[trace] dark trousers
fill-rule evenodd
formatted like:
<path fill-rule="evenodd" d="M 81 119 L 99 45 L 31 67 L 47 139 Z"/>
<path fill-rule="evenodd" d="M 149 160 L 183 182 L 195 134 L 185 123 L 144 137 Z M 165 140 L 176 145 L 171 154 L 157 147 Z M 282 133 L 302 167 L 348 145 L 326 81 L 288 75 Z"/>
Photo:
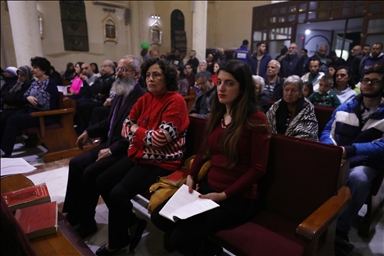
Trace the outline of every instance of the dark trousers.
<path fill-rule="evenodd" d="M 250 220 L 256 213 L 257 208 L 255 200 L 248 199 L 243 197 L 237 196 L 218 203 L 221 206 L 209 211 L 196 215 L 184 220 L 179 220 L 175 223 L 159 215 L 159 212 L 168 200 L 165 201 L 154 210 L 151 215 L 151 220 L 155 226 L 164 232 L 170 234 L 171 246 L 184 255 L 197 255 L 198 250 L 204 240 L 205 236 L 213 234 L 223 229 L 242 224 Z M 209 186 L 207 181 L 205 180 L 199 183 L 200 187 L 199 192 L 203 194 L 214 192 Z"/>
<path fill-rule="evenodd" d="M 94 101 L 90 99 L 85 98 L 81 98 L 77 100 L 76 101 L 76 106 L 75 123 L 77 124 L 77 128 L 76 131 L 80 134 L 87 128 L 88 128 L 91 118 L 93 109 L 97 107 L 102 106 L 103 102 Z"/>
<path fill-rule="evenodd" d="M 166 176 L 172 172 L 153 165 L 136 164 L 127 158 L 125 158 L 97 177 L 96 185 L 100 193 L 108 207 L 109 211 L 108 226 L 109 246 L 112 248 L 118 248 L 125 245 L 131 240 L 127 229 L 137 221 L 137 216 L 133 213 L 131 199 L 138 194 L 143 192 L 148 189 L 152 184 L 156 182 L 159 176 Z"/>
<path fill-rule="evenodd" d="M 104 158 L 103 158 L 96 162 L 99 151 L 108 147 L 104 142 L 98 146 L 86 152 L 71 159 L 69 163 L 69 167 L 67 187 L 65 199 L 63 208 L 63 212 L 67 212 L 71 217 L 71 218 L 85 225 L 94 221 L 95 208 L 99 198 L 99 194 L 96 189 L 95 182 L 97 177 L 111 166 L 123 158 L 127 158 L 126 153 L 119 154 Z"/>
<path fill-rule="evenodd" d="M 16 109 L 6 109 L 8 110 L 2 109 L 1 116 L 1 122 L 0 126 L 1 126 L 0 130 L 1 138 L 0 136 L 1 141 L 2 141 L 5 130 L 6 124 L 9 117 L 15 115 L 20 110 Z"/>
<path fill-rule="evenodd" d="M 20 132 L 24 129 L 31 127 L 39 126 L 39 121 L 38 117 L 31 117 L 29 113 L 25 114 L 16 114 L 9 117 L 6 123 L 3 136 L 1 143 L 1 148 L 7 156 L 12 154 L 12 153 L 16 138 Z M 50 125 L 56 122 L 56 118 L 49 118 L 45 117 L 45 125 Z"/>

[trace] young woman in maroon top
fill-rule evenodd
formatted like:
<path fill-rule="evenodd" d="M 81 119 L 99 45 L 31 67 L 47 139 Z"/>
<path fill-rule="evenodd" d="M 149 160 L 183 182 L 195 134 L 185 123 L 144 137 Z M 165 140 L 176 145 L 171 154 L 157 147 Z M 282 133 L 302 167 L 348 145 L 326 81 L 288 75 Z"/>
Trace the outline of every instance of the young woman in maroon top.
<path fill-rule="evenodd" d="M 194 216 L 184 220 L 179 220 L 175 223 L 159 215 L 160 210 L 166 202 L 157 207 L 151 216 L 152 222 L 161 230 L 170 234 L 171 243 L 174 248 L 184 255 L 215 255 L 222 249 L 209 243 L 204 237 L 217 232 L 222 229 L 241 224 L 251 219 L 257 211 L 255 201 L 258 197 L 257 182 L 265 174 L 268 158 L 270 131 L 264 113 L 258 110 L 251 73 L 248 67 L 244 62 L 234 60 L 228 62 L 226 66 L 219 70 L 218 77 L 217 93 L 212 103 L 211 114 L 208 120 L 205 136 L 205 141 L 202 145 L 194 161 L 186 182 L 191 193 L 194 188 L 201 193 L 201 198 L 211 199 L 221 206 L 211 210 Z M 207 160 L 211 160 L 211 167 L 205 179 L 203 179 L 196 183 L 197 176 L 201 167 Z"/>

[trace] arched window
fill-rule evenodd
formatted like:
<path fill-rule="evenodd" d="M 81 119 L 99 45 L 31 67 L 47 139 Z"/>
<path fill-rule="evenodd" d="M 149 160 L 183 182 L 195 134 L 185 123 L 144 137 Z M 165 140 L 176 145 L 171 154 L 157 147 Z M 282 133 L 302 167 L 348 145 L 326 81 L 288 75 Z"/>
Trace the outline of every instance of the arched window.
<path fill-rule="evenodd" d="M 187 50 L 187 43 L 186 34 L 184 26 L 184 17 L 183 13 L 179 10 L 175 9 L 171 14 L 171 45 L 172 51 L 177 48 L 180 52 L 184 52 L 184 54 Z"/>

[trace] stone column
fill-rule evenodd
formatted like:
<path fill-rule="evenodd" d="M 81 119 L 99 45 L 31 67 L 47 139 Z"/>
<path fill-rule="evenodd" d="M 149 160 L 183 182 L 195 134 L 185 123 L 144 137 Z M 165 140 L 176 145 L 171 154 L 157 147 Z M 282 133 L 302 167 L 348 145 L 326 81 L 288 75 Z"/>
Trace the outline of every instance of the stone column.
<path fill-rule="evenodd" d="M 8 5 L 12 34 L 13 41 L 14 43 L 17 67 L 24 65 L 30 65 L 30 58 L 37 56 L 43 56 L 42 44 L 40 36 L 40 33 L 38 17 L 37 5 L 36 1 L 8 1 Z"/>
<path fill-rule="evenodd" d="M 131 49 L 130 47 L 131 52 L 128 54 L 131 54 L 137 57 L 141 60 L 142 59 L 140 55 L 141 49 L 141 25 L 142 27 L 141 21 L 142 13 L 141 9 L 142 7 L 140 2 L 138 1 L 131 1 L 130 0 L 129 5 L 131 12 L 131 18 L 129 26 L 130 30 L 130 41 Z"/>
<path fill-rule="evenodd" d="M 200 60 L 205 60 L 206 45 L 207 35 L 206 37 L 207 29 L 207 7 L 208 9 L 207 1 L 193 1 L 192 6 L 193 15 L 192 16 L 193 21 L 192 36 L 193 37 L 192 42 L 192 49 L 196 50 L 196 57 Z"/>

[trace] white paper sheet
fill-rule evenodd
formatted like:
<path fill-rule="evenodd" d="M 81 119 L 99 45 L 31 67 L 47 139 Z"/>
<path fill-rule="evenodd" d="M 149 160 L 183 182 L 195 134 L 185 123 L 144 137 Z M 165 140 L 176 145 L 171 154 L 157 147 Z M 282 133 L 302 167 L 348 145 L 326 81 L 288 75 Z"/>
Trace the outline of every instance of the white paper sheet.
<path fill-rule="evenodd" d="M 188 185 L 183 184 L 170 199 L 159 212 L 160 215 L 169 219 L 175 222 L 178 219 L 186 219 L 190 217 L 217 207 L 219 207 L 219 205 L 213 201 L 209 199 L 200 199 L 198 196 L 201 194 L 194 190 L 192 194 L 188 192 Z"/>
<path fill-rule="evenodd" d="M 11 175 L 16 174 L 27 173 L 35 170 L 37 169 L 22 158 L 0 158 L 1 166 L 1 176 Z"/>

